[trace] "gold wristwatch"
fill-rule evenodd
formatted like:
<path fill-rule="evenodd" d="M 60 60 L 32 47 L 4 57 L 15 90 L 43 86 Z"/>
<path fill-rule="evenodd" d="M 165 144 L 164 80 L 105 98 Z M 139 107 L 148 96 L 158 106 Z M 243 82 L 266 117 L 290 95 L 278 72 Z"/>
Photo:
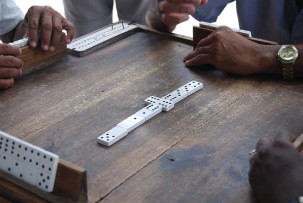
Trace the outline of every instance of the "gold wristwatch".
<path fill-rule="evenodd" d="M 298 57 L 298 51 L 294 45 L 282 45 L 279 50 L 277 54 L 278 60 L 281 62 L 283 75 L 283 79 L 293 79 L 294 77 L 294 66 L 295 62 Z"/>

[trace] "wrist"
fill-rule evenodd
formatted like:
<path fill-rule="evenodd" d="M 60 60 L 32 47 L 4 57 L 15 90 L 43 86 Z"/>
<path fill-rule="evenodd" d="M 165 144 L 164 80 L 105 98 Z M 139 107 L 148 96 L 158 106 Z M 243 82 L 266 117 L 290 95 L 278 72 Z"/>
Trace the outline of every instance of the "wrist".
<path fill-rule="evenodd" d="M 278 75 L 282 75 L 282 69 L 281 65 L 277 59 L 277 57 L 276 55 L 280 47 L 279 45 L 259 45 L 258 43 L 258 54 L 255 56 L 258 56 L 256 66 L 258 74 L 259 73 L 271 74 Z"/>

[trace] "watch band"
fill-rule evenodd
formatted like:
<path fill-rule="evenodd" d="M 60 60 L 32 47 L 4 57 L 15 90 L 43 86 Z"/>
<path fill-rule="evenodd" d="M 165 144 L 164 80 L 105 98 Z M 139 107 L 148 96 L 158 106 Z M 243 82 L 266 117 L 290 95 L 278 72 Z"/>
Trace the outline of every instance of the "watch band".
<path fill-rule="evenodd" d="M 294 66 L 290 64 L 282 64 L 283 68 L 282 66 L 283 75 L 283 79 L 288 79 L 286 80 L 294 79 Z"/>

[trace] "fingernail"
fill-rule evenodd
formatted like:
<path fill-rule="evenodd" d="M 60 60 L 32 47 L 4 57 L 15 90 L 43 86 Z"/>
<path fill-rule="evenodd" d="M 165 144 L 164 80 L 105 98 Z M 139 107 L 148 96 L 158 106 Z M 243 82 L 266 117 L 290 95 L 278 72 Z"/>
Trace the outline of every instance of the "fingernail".
<path fill-rule="evenodd" d="M 22 75 L 22 69 L 20 67 L 19 71 L 20 69 L 20 75 Z"/>
<path fill-rule="evenodd" d="M 43 50 L 47 51 L 49 48 L 49 46 L 47 45 L 43 45 Z"/>
<path fill-rule="evenodd" d="M 31 41 L 30 43 L 31 47 L 36 47 L 37 45 L 35 41 Z"/>
<path fill-rule="evenodd" d="M 54 45 L 53 47 L 52 45 L 50 48 L 50 51 L 54 51 L 55 49 Z"/>
<path fill-rule="evenodd" d="M 65 42 L 69 44 L 71 41 L 70 39 L 66 39 L 68 40 Z"/>

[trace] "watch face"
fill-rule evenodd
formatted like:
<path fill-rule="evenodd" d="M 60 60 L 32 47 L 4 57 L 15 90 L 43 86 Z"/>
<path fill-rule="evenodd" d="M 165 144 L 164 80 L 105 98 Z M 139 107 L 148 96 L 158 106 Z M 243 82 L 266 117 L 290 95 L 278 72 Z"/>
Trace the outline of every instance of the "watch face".
<path fill-rule="evenodd" d="M 282 50 L 281 48 L 280 57 L 284 60 L 292 60 L 296 58 L 298 53 L 293 47 L 289 46 L 285 46 Z"/>

